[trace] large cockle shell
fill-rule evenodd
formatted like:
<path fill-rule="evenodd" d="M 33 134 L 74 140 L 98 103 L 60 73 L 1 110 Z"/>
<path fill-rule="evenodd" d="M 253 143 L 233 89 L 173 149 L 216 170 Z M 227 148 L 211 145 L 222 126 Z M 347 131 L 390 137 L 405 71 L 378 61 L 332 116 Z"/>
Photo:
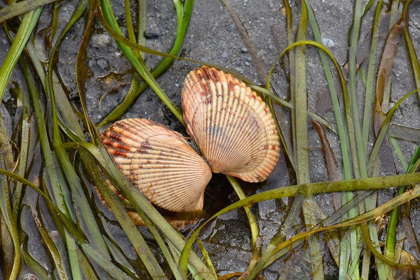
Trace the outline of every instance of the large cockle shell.
<path fill-rule="evenodd" d="M 103 133 L 101 138 L 104 145 L 118 167 L 147 198 L 154 204 L 166 210 L 177 212 L 188 212 L 202 210 L 205 189 L 211 178 L 211 171 L 206 163 L 191 147 L 182 135 L 152 121 L 138 118 L 136 119 L 127 119 L 114 123 Z"/>
<path fill-rule="evenodd" d="M 213 172 L 234 176 L 249 182 L 260 182 L 266 179 L 278 161 L 279 155 L 279 139 L 274 121 L 270 111 L 262 99 L 253 91 L 242 82 L 230 75 L 215 69 L 204 66 L 189 73 L 185 80 L 182 92 L 182 108 L 188 133 L 192 136 L 209 164 Z"/>

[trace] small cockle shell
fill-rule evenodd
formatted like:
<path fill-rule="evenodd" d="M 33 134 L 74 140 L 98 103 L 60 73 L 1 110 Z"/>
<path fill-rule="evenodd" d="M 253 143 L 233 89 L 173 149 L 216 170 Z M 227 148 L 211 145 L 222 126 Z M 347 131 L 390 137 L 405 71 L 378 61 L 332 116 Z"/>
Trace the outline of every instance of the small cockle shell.
<path fill-rule="evenodd" d="M 189 212 L 203 210 L 204 190 L 211 178 L 211 171 L 206 163 L 191 147 L 182 135 L 152 121 L 145 119 L 135 118 L 137 119 L 127 119 L 114 123 L 103 133 L 101 138 L 104 145 L 118 167 L 145 196 L 154 204 L 166 210 L 177 212 Z"/>
<path fill-rule="evenodd" d="M 230 75 L 215 69 L 204 66 L 189 73 L 185 80 L 182 92 L 182 108 L 188 133 L 193 137 L 203 155 L 207 160 L 213 172 L 234 176 L 249 182 L 260 182 L 265 180 L 271 172 L 278 161 L 280 148 L 279 139 L 274 121 L 270 111 L 263 100 L 253 91 L 242 82 Z"/>

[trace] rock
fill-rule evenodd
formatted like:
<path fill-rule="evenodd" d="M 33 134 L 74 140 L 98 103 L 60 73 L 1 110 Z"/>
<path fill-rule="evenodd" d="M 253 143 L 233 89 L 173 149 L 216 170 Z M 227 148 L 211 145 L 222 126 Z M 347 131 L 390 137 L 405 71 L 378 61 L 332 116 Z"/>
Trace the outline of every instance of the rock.
<path fill-rule="evenodd" d="M 93 35 L 91 39 L 91 42 L 92 46 L 97 47 L 103 47 L 109 45 L 111 42 L 111 38 L 109 35 L 105 34 L 100 34 L 96 35 Z"/>
<path fill-rule="evenodd" d="M 105 59 L 103 58 L 101 58 L 96 61 L 96 62 L 99 67 L 101 67 L 102 70 L 104 70 L 108 68 L 109 66 L 108 61 Z"/>
<path fill-rule="evenodd" d="M 147 31 L 147 29 L 144 33 L 145 38 L 148 39 L 156 39 L 160 37 L 160 34 L 158 32 L 154 31 Z"/>
<path fill-rule="evenodd" d="M 227 51 L 225 51 L 222 53 L 222 57 L 224 60 L 228 60 L 229 59 L 229 55 Z"/>
<path fill-rule="evenodd" d="M 322 38 L 322 42 L 325 47 L 328 48 L 334 47 L 336 45 L 334 41 L 330 39 L 326 38 Z"/>

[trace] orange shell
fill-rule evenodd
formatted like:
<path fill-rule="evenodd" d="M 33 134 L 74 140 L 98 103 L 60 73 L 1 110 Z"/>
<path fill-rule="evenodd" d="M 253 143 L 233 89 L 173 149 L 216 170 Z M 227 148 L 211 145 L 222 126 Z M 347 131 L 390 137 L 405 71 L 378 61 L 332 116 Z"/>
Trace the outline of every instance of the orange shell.
<path fill-rule="evenodd" d="M 182 109 L 184 114 L 183 118 L 188 132 L 196 142 L 201 152 L 207 160 L 213 172 L 234 176 L 249 182 L 260 182 L 266 180 L 278 161 L 280 149 L 279 139 L 274 120 L 269 109 L 259 96 L 242 82 L 230 75 L 215 69 L 204 66 L 194 70 L 187 75 L 182 91 Z"/>
<path fill-rule="evenodd" d="M 138 119 L 127 119 L 114 123 L 102 134 L 101 139 L 105 147 L 118 167 L 145 196 L 154 204 L 166 210 L 177 212 L 186 212 L 202 210 L 205 189 L 211 178 L 211 171 L 206 163 L 190 146 L 182 135 L 150 120 L 137 118 Z"/>

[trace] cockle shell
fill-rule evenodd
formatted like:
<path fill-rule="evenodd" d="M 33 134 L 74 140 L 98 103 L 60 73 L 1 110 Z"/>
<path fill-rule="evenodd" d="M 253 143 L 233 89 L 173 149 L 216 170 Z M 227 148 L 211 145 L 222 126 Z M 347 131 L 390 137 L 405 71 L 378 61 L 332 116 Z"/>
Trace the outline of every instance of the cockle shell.
<path fill-rule="evenodd" d="M 145 196 L 154 204 L 166 210 L 177 212 L 188 212 L 202 210 L 205 189 L 211 178 L 211 171 L 207 164 L 191 147 L 182 135 L 152 121 L 145 119 L 135 118 L 137 119 L 127 119 L 114 123 L 102 134 L 101 139 L 105 147 L 118 167 Z"/>
<path fill-rule="evenodd" d="M 278 161 L 280 148 L 279 139 L 274 121 L 270 111 L 263 100 L 253 91 L 242 82 L 230 75 L 215 69 L 204 66 L 189 73 L 185 80 L 182 92 L 182 109 L 184 114 L 183 118 L 188 132 L 196 142 L 201 152 L 208 162 L 213 172 L 234 176 L 249 182 L 260 182 L 266 179 Z"/>

